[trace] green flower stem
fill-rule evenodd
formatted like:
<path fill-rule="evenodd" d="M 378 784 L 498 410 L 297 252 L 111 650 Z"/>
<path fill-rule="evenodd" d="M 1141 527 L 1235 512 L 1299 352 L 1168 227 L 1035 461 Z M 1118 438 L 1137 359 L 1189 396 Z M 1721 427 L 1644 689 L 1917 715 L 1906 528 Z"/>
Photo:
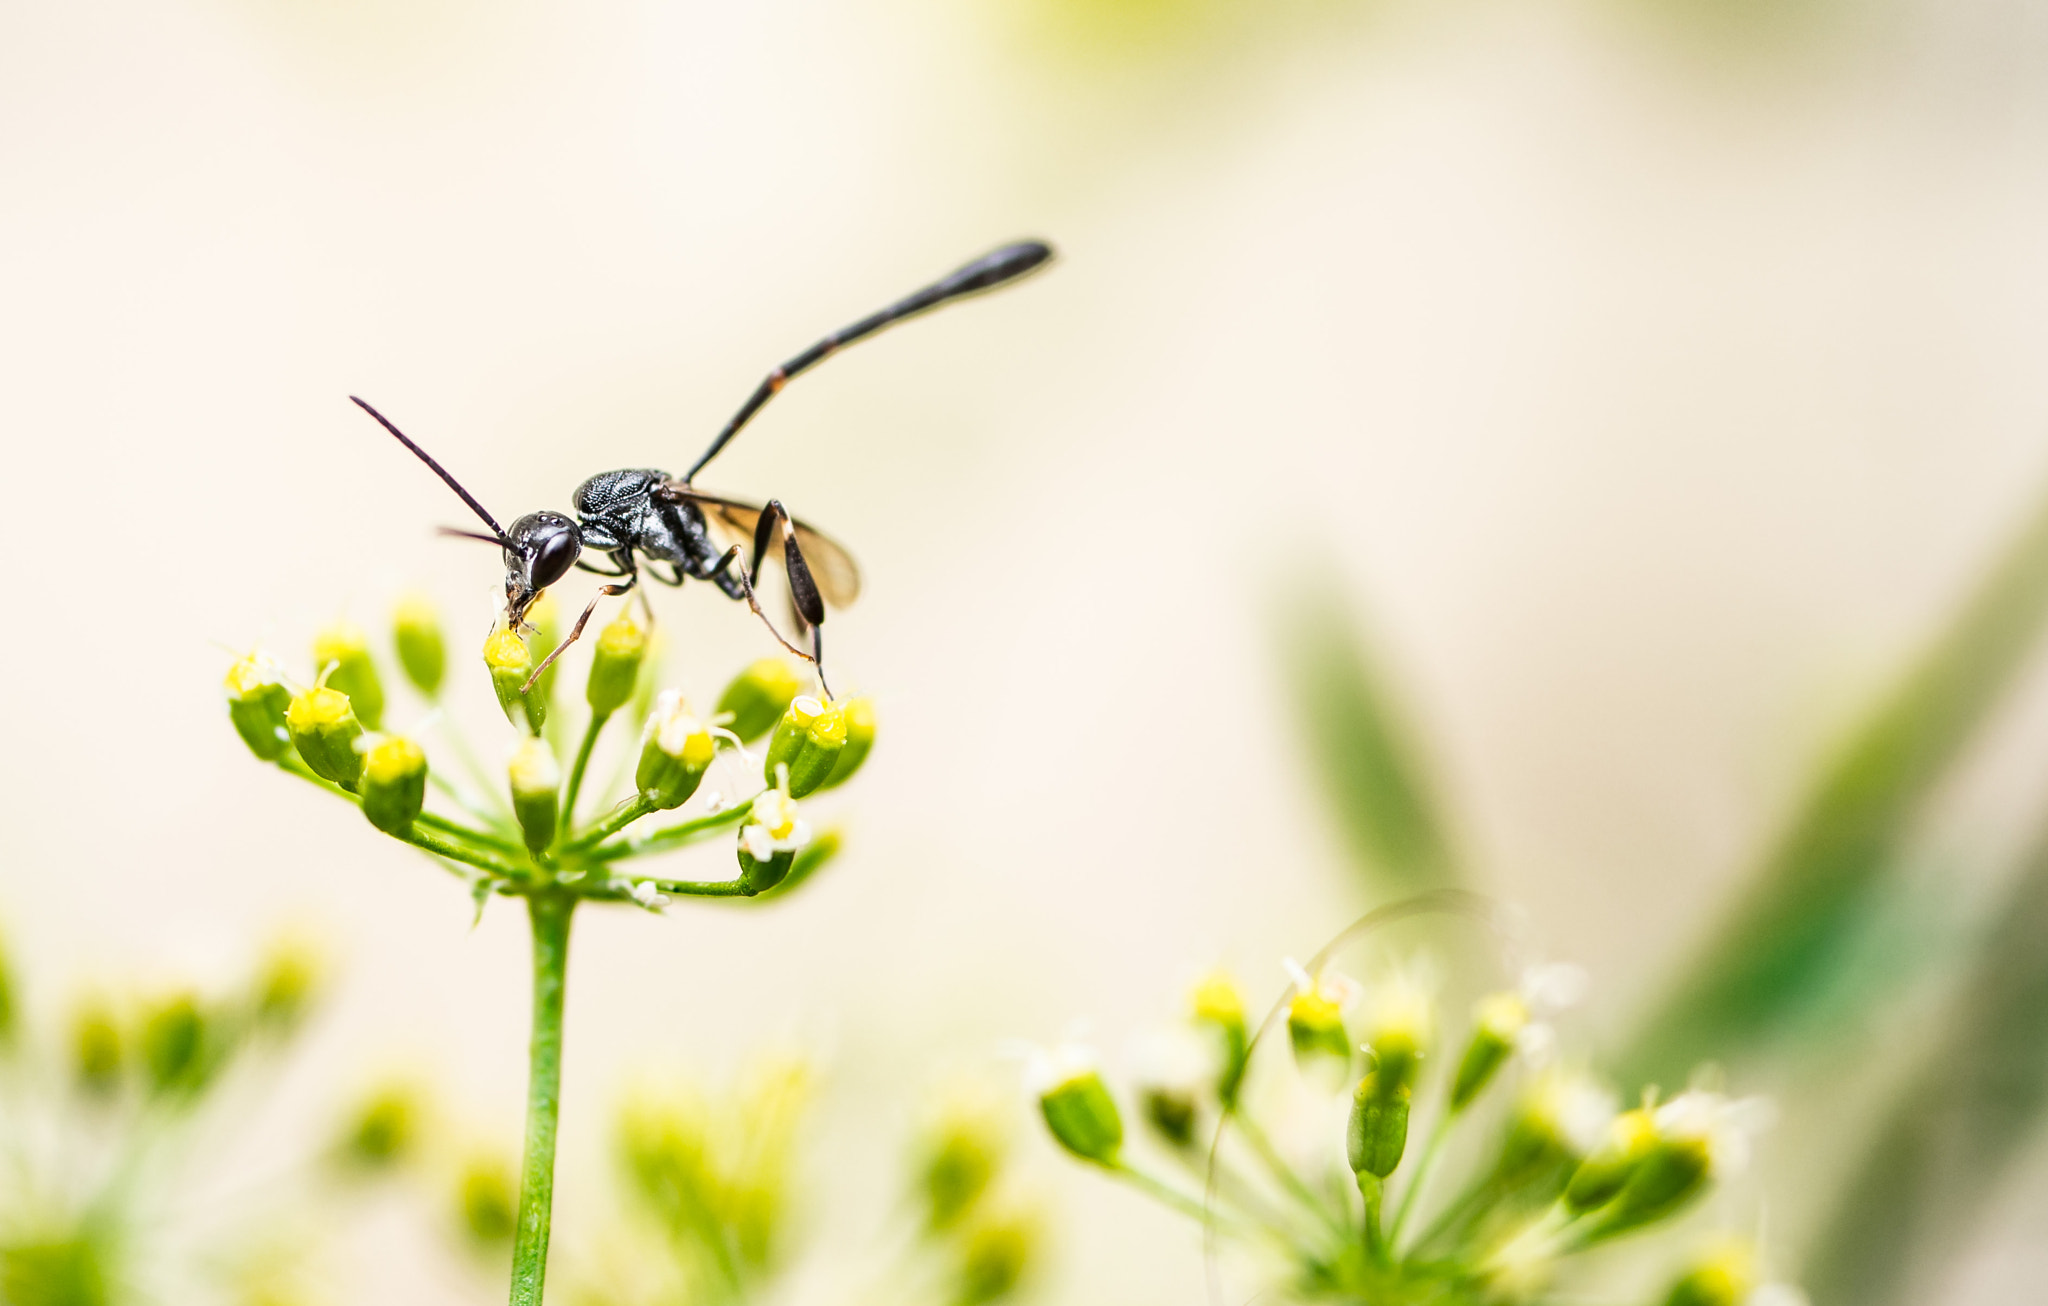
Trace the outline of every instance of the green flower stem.
<path fill-rule="evenodd" d="M 746 896 L 743 879 L 735 879 L 728 881 L 707 882 L 671 881 L 652 881 L 661 893 L 681 896 L 712 897 L 725 897 Z"/>
<path fill-rule="evenodd" d="M 711 814 L 667 827 L 636 842 L 625 842 L 589 850 L 586 855 L 594 861 L 611 861 L 622 857 L 662 851 L 686 845 L 706 833 L 743 821 L 751 812 L 751 799 Z"/>
<path fill-rule="evenodd" d="M 637 795 L 594 824 L 562 849 L 565 854 L 580 853 L 592 848 L 634 822 L 658 809 L 643 795 Z"/>
<path fill-rule="evenodd" d="M 485 769 L 461 732 L 451 727 L 441 734 L 448 740 L 460 763 L 470 774 L 498 821 L 509 825 L 516 822 L 505 788 L 503 772 L 494 777 Z"/>
<path fill-rule="evenodd" d="M 1411 1250 L 1418 1255 L 1438 1241 L 1460 1231 L 1476 1212 L 1494 1203 L 1500 1195 L 1500 1186 L 1489 1174 L 1475 1182 L 1416 1239 Z"/>
<path fill-rule="evenodd" d="M 1413 1174 L 1402 1196 L 1387 1235 L 1389 1250 L 1397 1249 L 1403 1231 L 1417 1206 L 1420 1194 L 1438 1161 L 1449 1134 L 1458 1117 L 1458 1113 L 1446 1109 L 1434 1126 Z"/>
<path fill-rule="evenodd" d="M 475 819 L 489 823 L 498 819 L 495 813 L 488 810 L 467 790 L 460 787 L 439 771 L 429 770 L 428 783 Z"/>
<path fill-rule="evenodd" d="M 1210 1211 L 1200 1202 L 1184 1194 L 1163 1181 L 1131 1166 L 1119 1158 L 1107 1167 L 1110 1172 L 1163 1204 L 1199 1222 L 1207 1223 L 1212 1217 Z"/>
<path fill-rule="evenodd" d="M 431 812 L 422 812 L 416 819 L 416 824 L 423 825 L 442 834 L 465 840 L 510 856 L 519 857 L 524 855 L 523 846 L 497 833 L 477 829 Z"/>
<path fill-rule="evenodd" d="M 593 713 L 585 730 L 574 761 L 562 801 L 560 827 L 565 831 L 573 829 L 575 808 L 595 744 L 611 713 Z"/>
<path fill-rule="evenodd" d="M 416 825 L 402 837 L 403 841 L 441 857 L 475 867 L 501 877 L 517 880 L 527 878 L 527 872 L 484 851 L 472 849 L 430 833 Z"/>
<path fill-rule="evenodd" d="M 523 1164 L 510 1295 L 511 1306 L 541 1306 L 551 1224 L 551 1204 L 559 1104 L 565 982 L 570 923 L 577 899 L 559 891 L 533 894 L 528 901 L 533 939 L 533 1010 L 529 1052 L 529 1088 Z"/>
<path fill-rule="evenodd" d="M 1382 1239 L 1380 1221 L 1384 1192 L 1384 1180 L 1368 1172 L 1359 1172 L 1356 1177 L 1364 1208 L 1362 1227 L 1363 1242 L 1368 1252 L 1378 1259 L 1385 1260 L 1388 1254 L 1388 1243 Z"/>
<path fill-rule="evenodd" d="M 1279 1153 L 1265 1133 L 1245 1111 L 1234 1105 L 1230 1113 L 1247 1142 L 1277 1182 L 1291 1194 L 1333 1234 L 1342 1238 L 1345 1231 L 1335 1218 L 1327 1204 L 1316 1195 Z"/>

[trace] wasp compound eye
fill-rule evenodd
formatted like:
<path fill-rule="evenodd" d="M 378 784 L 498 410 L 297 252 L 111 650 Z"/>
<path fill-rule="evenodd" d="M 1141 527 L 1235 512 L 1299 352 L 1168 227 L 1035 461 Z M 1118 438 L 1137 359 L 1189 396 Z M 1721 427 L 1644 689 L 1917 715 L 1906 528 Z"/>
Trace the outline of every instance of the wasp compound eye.
<path fill-rule="evenodd" d="M 537 593 L 563 578 L 578 558 L 581 548 L 580 532 L 574 521 L 559 512 L 543 511 L 526 515 L 513 523 L 510 534 L 519 564 L 520 577 L 529 591 Z"/>

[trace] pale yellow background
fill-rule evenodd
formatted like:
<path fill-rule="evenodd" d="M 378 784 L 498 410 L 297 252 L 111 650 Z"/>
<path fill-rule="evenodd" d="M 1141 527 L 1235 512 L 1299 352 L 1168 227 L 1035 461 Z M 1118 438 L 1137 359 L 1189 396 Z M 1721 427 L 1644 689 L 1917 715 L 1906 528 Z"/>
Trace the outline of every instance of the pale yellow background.
<path fill-rule="evenodd" d="M 460 672 L 490 618 L 496 558 L 428 533 L 461 507 L 344 399 L 371 397 L 508 518 L 613 465 L 685 466 L 768 364 L 999 240 L 1042 233 L 1064 256 L 1042 279 L 869 343 L 789 390 L 703 482 L 785 500 L 854 546 L 870 590 L 831 630 L 840 674 L 881 701 L 883 743 L 845 808 L 854 849 L 813 892 L 778 912 L 590 913 L 579 923 L 571 1001 L 560 1238 L 590 1238 L 605 1106 L 638 1065 L 722 1067 L 769 1038 L 814 1044 L 832 1066 L 815 1224 L 851 1249 L 889 1200 L 893 1141 L 934 1076 L 1088 1016 L 1111 1053 L 1218 958 L 1268 988 L 1362 904 L 1295 758 L 1262 621 L 1268 594 L 1321 549 L 1390 647 L 1488 886 L 1529 908 L 1537 937 L 1596 977 L 1586 1037 L 1620 1027 L 1796 795 L 1797 778 L 1946 610 L 2048 472 L 2048 13 L 2021 0 L 1844 0 L 1743 30 L 1636 3 L 1258 3 L 1146 52 L 1041 7 L 884 0 L 855 4 L 14 3 L 0 7 L 0 426 L 13 618 L 0 660 L 0 913 L 48 1008 L 63 980 L 116 970 L 226 972 L 279 919 L 312 921 L 348 959 L 343 983 L 264 1138 L 287 1150 L 376 1066 L 413 1063 L 449 1086 L 482 1136 L 516 1131 L 526 1014 L 522 922 L 502 906 L 473 934 L 459 887 L 331 801 L 253 765 L 222 719 L 217 686 L 230 654 L 260 639 L 298 657 L 313 626 L 343 611 L 377 626 L 400 589 L 423 584 L 446 603 Z M 1148 1304 L 1197 1300 L 1200 1266 L 1187 1231 L 1087 1174 L 1039 1166 L 1066 1218 L 1057 1301 Z M 2022 833 L 2048 767 L 2037 691 L 1955 792 L 1930 856 L 1991 867 Z M 361 1301 L 491 1300 L 396 1214 L 366 1232 L 350 1272 Z M 685 689 L 704 696 L 761 641 L 736 608 L 699 593 L 657 598 Z M 1945 1301 L 2000 1302 L 2048 1270 L 2039 1166 Z M 467 675 L 465 711 L 495 740 L 482 683 Z"/>

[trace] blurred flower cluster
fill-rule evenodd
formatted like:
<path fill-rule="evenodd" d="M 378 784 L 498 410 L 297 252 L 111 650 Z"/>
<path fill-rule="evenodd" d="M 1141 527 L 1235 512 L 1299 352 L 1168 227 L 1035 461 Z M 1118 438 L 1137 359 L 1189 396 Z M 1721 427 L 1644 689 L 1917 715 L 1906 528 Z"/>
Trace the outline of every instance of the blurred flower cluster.
<path fill-rule="evenodd" d="M 622 902 L 657 911 L 675 895 L 753 898 L 788 893 L 836 852 L 836 836 L 814 830 L 798 801 L 848 780 L 863 764 L 874 738 L 874 710 L 865 698 L 826 701 L 807 695 L 795 668 L 782 657 L 762 659 L 734 675 L 710 712 L 699 712 L 676 690 L 655 691 L 652 629 L 628 606 L 596 638 L 584 694 L 588 714 L 572 749 L 556 703 L 553 606 L 536 603 L 531 626 L 495 628 L 482 650 L 491 686 L 517 737 L 501 770 L 492 774 L 441 708 L 446 677 L 445 639 L 432 605 L 414 596 L 397 606 L 391 631 L 396 662 L 425 705 L 410 730 L 386 724 L 386 674 L 361 627 L 342 621 L 317 634 L 311 647 L 310 676 L 297 679 L 270 653 L 255 651 L 232 665 L 225 682 L 230 720 L 254 755 L 354 803 L 376 829 L 431 854 L 466 879 L 480 906 L 492 895 L 550 894 Z M 641 725 L 625 795 L 587 816 L 582 809 L 593 757 L 608 725 L 620 717 Z M 720 835 L 733 839 L 738 874 L 711 881 L 682 881 L 631 872 L 625 864 Z M 637 823 L 684 807 L 713 776 L 696 816 L 651 832 Z M 425 738 L 444 739 L 459 774 L 429 762 Z M 430 789 L 450 811 L 428 810 Z M 746 748 L 766 741 L 759 758 Z"/>
<path fill-rule="evenodd" d="M 192 1298 L 257 1300 L 251 1285 L 274 1271 L 261 1219 L 233 1220 L 234 1195 L 215 1191 L 216 1202 L 194 1199 L 221 1181 L 221 1149 L 204 1144 L 227 1118 L 244 1113 L 302 1024 L 320 989 L 321 965 L 310 947 L 288 939 L 275 944 L 247 976 L 211 990 L 185 982 L 129 986 L 97 985 L 75 995 L 50 1029 L 30 1018 L 13 970 L 0 961 L 0 1149 L 8 1162 L 0 1177 L 0 1300 L 12 1306 L 97 1306 L 101 1303 Z M 266 1210 L 280 1209 L 274 1192 Z"/>
<path fill-rule="evenodd" d="M 567 1299 L 579 1306 L 644 1306 L 680 1302 L 720 1306 L 783 1292 L 805 1263 L 803 1236 L 812 1226 L 799 1196 L 817 1186 L 801 1155 L 816 1077 L 810 1063 L 788 1054 L 757 1057 L 722 1094 L 689 1082 L 645 1082 L 627 1095 L 614 1122 L 617 1214 L 603 1221 L 601 1237 L 567 1258 Z M 864 1280 L 875 1298 L 918 1306 L 991 1306 L 1015 1296 L 1042 1255 L 1038 1219 L 1007 1174 L 1012 1119 L 1001 1097 L 974 1081 L 950 1085 L 928 1112 L 909 1151 L 910 1168 L 895 1215 L 870 1228 L 862 1246 L 888 1249 L 863 1265 L 833 1264 L 820 1268 L 842 1296 Z"/>
<path fill-rule="evenodd" d="M 1445 1036 L 1426 966 L 1418 963 L 1366 985 L 1323 965 L 1313 972 L 1289 962 L 1291 985 L 1265 1027 L 1250 1029 L 1238 985 L 1217 973 L 1195 986 L 1189 1015 L 1147 1043 L 1131 1094 L 1155 1152 L 1182 1171 L 1177 1181 L 1134 1158 L 1119 1102 L 1086 1049 L 1075 1044 L 1034 1056 L 1033 1087 L 1049 1133 L 1069 1153 L 1199 1221 L 1243 1254 L 1280 1295 L 1306 1301 L 1499 1304 L 1556 1301 L 1598 1269 L 1590 1254 L 1621 1238 L 1658 1229 L 1744 1168 L 1751 1136 L 1770 1116 L 1762 1099 L 1733 1100 L 1702 1082 L 1665 1100 L 1653 1089 L 1628 1110 L 1599 1078 L 1562 1056 L 1547 1017 L 1578 998 L 1584 978 L 1574 967 L 1530 967 L 1515 986 L 1480 996 L 1461 1030 Z M 1675 1272 L 1647 1299 L 1670 1306 L 1786 1306 L 1804 1300 L 1792 1289 L 1760 1280 L 1751 1248 L 1724 1239 Z M 1258 1058 L 1272 1042 L 1287 1051 Z"/>

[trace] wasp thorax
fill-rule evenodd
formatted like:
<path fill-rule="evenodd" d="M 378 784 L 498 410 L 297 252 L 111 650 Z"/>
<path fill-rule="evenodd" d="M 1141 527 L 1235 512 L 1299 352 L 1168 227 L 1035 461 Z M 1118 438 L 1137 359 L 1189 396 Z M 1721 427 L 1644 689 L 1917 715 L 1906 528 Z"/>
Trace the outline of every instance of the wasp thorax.
<path fill-rule="evenodd" d="M 521 620 L 532 601 L 543 590 L 563 578 L 581 553 L 581 537 L 576 523 L 566 515 L 551 511 L 539 511 L 522 516 L 510 526 L 505 554 L 507 598 L 512 622 Z"/>

